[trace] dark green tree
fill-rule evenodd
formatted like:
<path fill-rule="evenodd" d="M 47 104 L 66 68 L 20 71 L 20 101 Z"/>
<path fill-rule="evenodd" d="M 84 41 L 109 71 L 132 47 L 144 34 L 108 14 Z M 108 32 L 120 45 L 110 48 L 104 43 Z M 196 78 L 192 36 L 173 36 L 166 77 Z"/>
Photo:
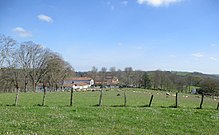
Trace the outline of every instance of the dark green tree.
<path fill-rule="evenodd" d="M 201 87 L 198 91 L 198 93 L 201 93 L 199 94 L 203 93 L 211 95 L 218 93 L 219 93 L 219 82 L 217 80 L 209 78 L 205 78 L 201 83 Z"/>
<path fill-rule="evenodd" d="M 145 72 L 142 77 L 143 83 L 143 85 L 144 89 L 150 89 L 151 87 L 151 81 L 147 73 Z"/>

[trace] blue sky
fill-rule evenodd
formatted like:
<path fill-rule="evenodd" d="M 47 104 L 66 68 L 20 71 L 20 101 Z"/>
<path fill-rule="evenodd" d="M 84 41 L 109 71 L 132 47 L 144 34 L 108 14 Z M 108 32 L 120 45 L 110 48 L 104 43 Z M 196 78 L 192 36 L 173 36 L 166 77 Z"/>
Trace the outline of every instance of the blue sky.
<path fill-rule="evenodd" d="M 60 54 L 73 66 L 76 71 L 86 71 L 91 70 L 92 66 L 96 66 L 99 70 L 102 66 L 109 68 L 114 66 L 118 69 L 123 69 L 126 67 L 132 67 L 137 70 L 152 70 L 187 71 L 219 74 L 219 0 L 85 0 L 0 0 L 0 33 L 11 37 L 20 42 L 27 41 L 33 41 L 43 45 Z"/>

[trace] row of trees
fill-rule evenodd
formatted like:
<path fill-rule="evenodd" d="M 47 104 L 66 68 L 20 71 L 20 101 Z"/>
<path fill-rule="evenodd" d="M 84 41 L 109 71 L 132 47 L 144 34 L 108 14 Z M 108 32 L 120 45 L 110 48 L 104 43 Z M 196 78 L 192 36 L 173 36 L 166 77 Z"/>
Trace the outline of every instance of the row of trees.
<path fill-rule="evenodd" d="M 36 86 L 41 84 L 45 87 L 46 86 L 55 91 L 63 88 L 63 83 L 65 78 L 74 74 L 73 69 L 70 64 L 63 60 L 63 58 L 58 54 L 39 44 L 37 44 L 31 41 L 27 42 L 19 43 L 13 39 L 4 35 L 0 35 L 0 85 L 1 87 L 0 92 L 8 92 L 21 91 L 25 92 L 32 91 L 36 91 Z M 119 81 L 119 85 L 125 87 L 137 87 L 170 91 L 180 91 L 191 92 L 191 86 L 195 86 L 199 88 L 199 92 L 210 93 L 210 94 L 219 93 L 219 82 L 217 78 L 210 76 L 206 76 L 202 74 L 198 73 L 189 73 L 182 75 L 180 75 L 176 72 L 163 71 L 159 70 L 147 72 L 138 70 L 135 70 L 131 67 L 127 67 L 123 70 L 118 70 L 117 71 L 115 67 L 111 67 L 108 71 L 106 67 L 102 67 L 99 71 L 96 67 L 92 67 L 91 71 L 79 75 L 82 76 L 88 76 L 92 78 L 96 81 L 97 80 L 103 84 L 108 79 L 112 79 L 112 77 L 116 77 Z M 108 75 L 110 74 L 111 78 Z"/>
<path fill-rule="evenodd" d="M 152 89 L 159 90 L 170 91 L 187 92 L 191 92 L 194 87 L 198 88 L 198 92 L 202 93 L 203 92 L 211 94 L 215 94 L 219 93 L 219 79 L 215 76 L 210 75 L 206 75 L 199 73 L 193 72 L 195 73 L 184 73 L 165 71 L 158 70 L 145 72 L 146 71 L 135 70 L 134 71 L 132 67 L 127 67 L 123 70 L 118 70 L 114 67 L 109 68 L 108 72 L 106 67 L 102 67 L 99 72 L 96 67 L 92 67 L 92 70 L 86 73 L 84 73 L 84 76 L 88 76 L 94 79 L 95 81 L 98 76 L 102 76 L 102 82 L 104 77 L 103 76 L 107 74 L 107 73 L 118 78 L 119 80 L 119 85 L 125 87 L 135 87 Z"/>
<path fill-rule="evenodd" d="M 122 87 L 140 87 L 149 88 L 151 87 L 151 83 L 148 75 L 147 72 L 141 71 L 135 71 L 130 67 L 125 68 L 124 71 L 120 70 L 116 70 L 116 68 L 115 67 L 111 67 L 108 72 L 106 67 L 102 67 L 99 72 L 98 69 L 96 67 L 92 67 L 92 70 L 82 74 L 80 72 L 79 75 L 82 76 L 87 76 L 93 78 L 97 85 L 97 82 L 100 82 L 100 85 L 118 85 Z M 120 81 L 118 81 L 119 83 L 114 84 L 114 82 L 117 78 Z"/>
<path fill-rule="evenodd" d="M 21 91 L 25 92 L 32 91 L 36 92 L 36 86 L 40 84 L 46 85 L 46 86 L 55 89 L 53 90 L 62 89 L 63 81 L 68 75 L 73 74 L 73 69 L 70 64 L 63 60 L 63 58 L 58 54 L 39 44 L 37 44 L 31 41 L 20 43 L 9 37 L 0 34 L 0 80 L 1 92 L 15 92 Z"/>

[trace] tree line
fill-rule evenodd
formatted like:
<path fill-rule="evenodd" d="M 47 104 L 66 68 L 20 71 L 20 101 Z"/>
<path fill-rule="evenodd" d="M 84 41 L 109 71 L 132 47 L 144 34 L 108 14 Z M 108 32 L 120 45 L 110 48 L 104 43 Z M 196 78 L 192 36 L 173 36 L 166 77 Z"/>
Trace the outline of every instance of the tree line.
<path fill-rule="evenodd" d="M 56 53 L 47 48 L 42 45 L 30 41 L 19 43 L 13 39 L 4 35 L 0 35 L 0 85 L 1 87 L 0 92 L 29 92 L 31 91 L 36 92 L 36 86 L 40 84 L 45 88 L 45 86 L 53 91 L 57 91 L 59 89 L 63 89 L 64 78 L 73 76 L 74 71 L 71 65 L 62 58 L 60 54 Z M 78 72 L 77 75 L 91 77 L 95 82 L 99 81 L 103 85 L 112 85 L 112 78 L 114 77 L 118 78 L 119 82 L 118 86 L 123 87 L 134 87 L 151 89 L 167 91 L 191 92 L 192 88 L 197 87 L 197 92 L 212 95 L 219 94 L 219 77 L 212 75 L 207 75 L 195 72 L 193 73 L 189 73 L 181 74 L 178 72 L 163 71 L 159 70 L 153 71 L 147 71 L 135 70 L 131 67 L 127 67 L 122 70 L 118 69 L 118 71 L 115 66 L 110 68 L 102 67 L 99 71 L 96 67 L 92 67 L 91 71 L 85 72 Z M 109 74 L 113 77 L 107 79 L 107 77 Z M 104 83 L 110 79 L 111 79 L 108 83 Z"/>
<path fill-rule="evenodd" d="M 31 91 L 36 92 L 36 87 L 39 83 L 47 86 L 54 90 L 54 91 L 58 89 L 62 89 L 64 79 L 70 75 L 74 73 L 71 65 L 62 58 L 60 54 L 54 52 L 47 48 L 42 45 L 30 41 L 19 43 L 10 37 L 4 35 L 0 35 L 0 83 L 1 89 L 0 87 L 0 92 L 29 92 Z"/>
<path fill-rule="evenodd" d="M 118 78 L 119 82 L 118 86 L 123 87 L 131 87 L 144 88 L 157 90 L 168 91 L 173 91 L 190 93 L 194 87 L 198 91 L 196 92 L 201 94 L 204 93 L 208 95 L 219 95 L 219 77 L 214 75 L 208 75 L 196 72 L 191 73 L 187 72 L 188 73 L 179 72 L 163 71 L 159 70 L 153 71 L 147 71 L 135 70 L 131 67 L 127 67 L 123 69 L 125 70 L 119 70 L 121 69 L 116 70 L 116 67 L 112 67 L 107 70 L 107 68 L 106 67 L 102 67 L 99 71 L 96 67 L 92 67 L 90 71 L 82 73 L 78 73 L 78 75 L 83 76 L 87 76 L 92 78 L 95 80 L 99 80 L 96 78 L 98 78 L 102 81 L 104 81 L 106 74 L 109 74 Z M 101 80 L 100 78 L 101 75 Z"/>

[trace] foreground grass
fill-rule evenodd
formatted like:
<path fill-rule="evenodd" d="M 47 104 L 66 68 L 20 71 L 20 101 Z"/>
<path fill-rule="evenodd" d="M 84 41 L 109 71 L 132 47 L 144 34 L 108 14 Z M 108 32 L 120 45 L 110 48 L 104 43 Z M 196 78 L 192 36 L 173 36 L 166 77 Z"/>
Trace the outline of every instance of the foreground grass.
<path fill-rule="evenodd" d="M 203 107 L 205 109 L 194 109 L 199 106 L 200 98 L 197 96 L 186 95 L 180 94 L 179 101 L 180 99 L 180 108 L 171 108 L 170 106 L 174 105 L 174 97 L 172 96 L 166 97 L 165 93 L 154 91 L 145 91 L 128 89 L 126 93 L 127 95 L 127 107 L 122 107 L 123 103 L 123 92 L 118 90 L 104 92 L 103 101 L 103 107 L 94 106 L 98 103 L 99 92 L 79 92 L 74 94 L 74 106 L 72 107 L 68 106 L 70 93 L 66 92 L 60 93 L 48 93 L 46 101 L 47 106 L 43 107 L 37 105 L 41 103 L 42 97 L 42 93 L 21 93 L 20 98 L 19 107 L 12 106 L 15 94 L 0 94 L 0 134 L 89 134 L 150 134 L 219 134 L 219 112 L 216 108 L 217 101 L 206 97 Z M 148 102 L 151 94 L 154 94 L 154 100 L 151 108 L 144 107 Z"/>

